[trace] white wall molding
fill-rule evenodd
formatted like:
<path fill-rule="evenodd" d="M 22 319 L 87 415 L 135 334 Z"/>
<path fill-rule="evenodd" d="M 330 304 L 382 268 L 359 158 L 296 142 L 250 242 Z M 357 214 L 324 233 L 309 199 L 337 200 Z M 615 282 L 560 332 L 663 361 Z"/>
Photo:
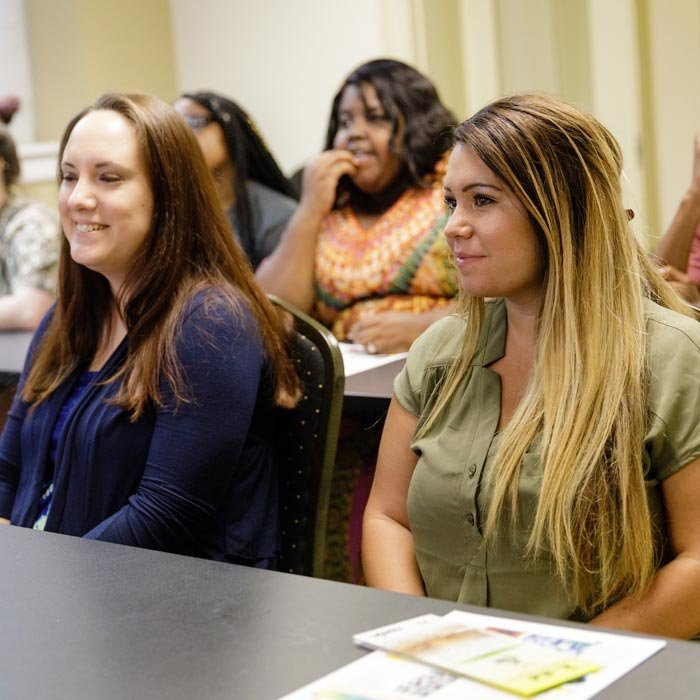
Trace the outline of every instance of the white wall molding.
<path fill-rule="evenodd" d="M 18 154 L 20 158 L 23 184 L 27 184 L 54 181 L 56 177 L 56 170 L 59 142 L 44 142 L 42 143 L 30 143 L 18 144 Z"/>

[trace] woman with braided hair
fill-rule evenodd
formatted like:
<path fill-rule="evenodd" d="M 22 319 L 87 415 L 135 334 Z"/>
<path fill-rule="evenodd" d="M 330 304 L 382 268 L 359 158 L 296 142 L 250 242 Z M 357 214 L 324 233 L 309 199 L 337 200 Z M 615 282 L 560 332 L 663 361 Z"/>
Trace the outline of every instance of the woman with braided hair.
<path fill-rule="evenodd" d="M 294 188 L 283 174 L 250 117 L 232 100 L 211 92 L 186 93 L 173 105 L 194 131 L 214 180 L 219 198 L 236 237 L 254 268 L 276 248 L 283 230 L 296 207 Z"/>

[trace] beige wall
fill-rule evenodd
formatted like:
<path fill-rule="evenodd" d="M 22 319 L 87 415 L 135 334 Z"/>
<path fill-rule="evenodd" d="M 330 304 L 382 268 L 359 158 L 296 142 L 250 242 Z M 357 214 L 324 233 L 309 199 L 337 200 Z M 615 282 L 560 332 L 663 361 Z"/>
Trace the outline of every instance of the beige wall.
<path fill-rule="evenodd" d="M 57 140 L 70 117 L 102 93 L 108 91 L 139 91 L 152 93 L 170 101 L 176 93 L 176 86 L 169 5 L 167 0 L 25 0 L 25 6 L 35 100 L 35 141 Z"/>
<path fill-rule="evenodd" d="M 197 0 L 24 0 L 35 98 L 36 140 L 57 139 L 70 115 L 107 89 L 144 90 L 170 100 L 181 91 L 208 87 L 232 96 L 251 112 L 284 168 L 291 171 L 321 147 L 332 96 L 348 71 L 361 62 L 382 55 L 405 59 L 430 75 L 457 117 L 465 117 L 499 94 L 527 89 L 554 92 L 589 108 L 609 126 L 624 147 L 630 204 L 641 214 L 636 223 L 651 239 L 668 225 L 690 175 L 692 134 L 700 130 L 700 41 L 700 0 L 376 0 L 356 0 L 350 5 L 342 0 Z"/>
<path fill-rule="evenodd" d="M 384 55 L 411 61 L 414 55 L 410 0 L 354 0 L 350 3 L 333 0 L 297 0 L 289 3 L 276 0 L 200 0 L 171 0 L 178 84 L 182 91 L 210 89 L 230 96 L 251 114 L 284 169 L 291 172 L 322 147 L 332 98 L 349 71 L 364 61 Z"/>
<path fill-rule="evenodd" d="M 645 0 L 639 3 L 644 14 L 645 30 L 648 41 L 647 50 L 648 89 L 651 93 L 648 101 L 650 138 L 654 149 L 650 166 L 655 168 L 659 213 L 659 232 L 664 232 L 671 220 L 679 200 L 689 183 L 691 170 L 693 135 L 700 132 L 700 0 Z"/>

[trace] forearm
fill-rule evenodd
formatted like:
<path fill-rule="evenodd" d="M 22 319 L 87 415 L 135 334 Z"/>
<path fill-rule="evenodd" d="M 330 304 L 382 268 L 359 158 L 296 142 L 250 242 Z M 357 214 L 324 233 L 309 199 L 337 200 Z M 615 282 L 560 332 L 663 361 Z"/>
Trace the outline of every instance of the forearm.
<path fill-rule="evenodd" d="M 682 198 L 673 220 L 668 230 L 659 242 L 655 250 L 655 256 L 670 265 L 682 271 L 687 271 L 688 259 L 693 239 L 697 228 L 700 223 L 700 190 L 690 188 Z"/>
<path fill-rule="evenodd" d="M 292 216 L 279 244 L 271 256 L 265 259 L 256 271 L 256 278 L 266 292 L 274 294 L 307 313 L 311 311 L 314 301 L 314 276 L 316 245 L 322 219 L 322 215 L 315 209 L 302 203 Z"/>
<path fill-rule="evenodd" d="M 686 639 L 700 633 L 700 597 L 697 592 L 700 588 L 700 559 L 693 555 L 680 555 L 658 571 L 646 593 L 638 598 L 626 598 L 618 602 L 592 620 L 591 624 L 623 630 Z"/>
<path fill-rule="evenodd" d="M 425 590 L 416 560 L 412 533 L 401 524 L 385 516 L 370 513 L 366 513 L 363 524 L 362 554 L 364 575 L 369 586 L 381 589 L 421 596 L 425 596 Z"/>
<path fill-rule="evenodd" d="M 14 293 L 0 297 L 0 330 L 34 330 L 52 304 L 53 298 L 49 293 L 42 290 L 26 288 Z"/>

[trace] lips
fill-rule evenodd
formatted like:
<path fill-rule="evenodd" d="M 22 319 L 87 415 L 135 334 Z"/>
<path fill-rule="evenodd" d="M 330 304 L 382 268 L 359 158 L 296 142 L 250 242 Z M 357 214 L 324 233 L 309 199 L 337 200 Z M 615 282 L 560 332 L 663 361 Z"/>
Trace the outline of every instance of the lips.
<path fill-rule="evenodd" d="M 365 162 L 374 157 L 374 153 L 372 151 L 355 149 L 350 149 L 350 152 L 355 160 L 356 164 L 360 165 Z"/>
<path fill-rule="evenodd" d="M 484 259 L 487 256 L 481 255 L 468 254 L 461 252 L 459 253 L 455 252 L 454 255 L 455 264 L 459 267 L 463 267 L 468 266 L 477 262 Z"/>

